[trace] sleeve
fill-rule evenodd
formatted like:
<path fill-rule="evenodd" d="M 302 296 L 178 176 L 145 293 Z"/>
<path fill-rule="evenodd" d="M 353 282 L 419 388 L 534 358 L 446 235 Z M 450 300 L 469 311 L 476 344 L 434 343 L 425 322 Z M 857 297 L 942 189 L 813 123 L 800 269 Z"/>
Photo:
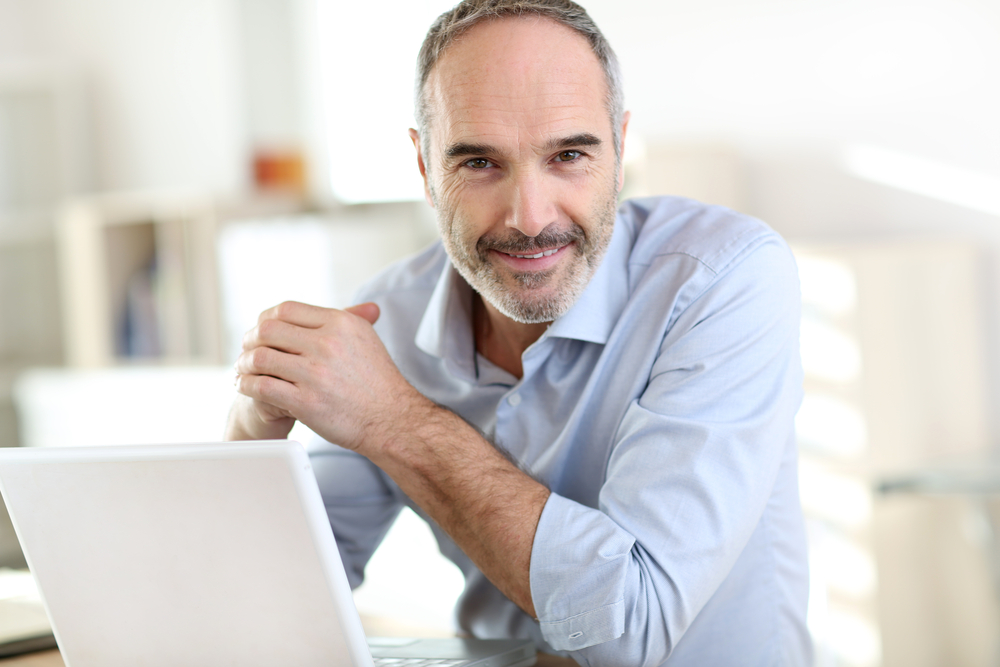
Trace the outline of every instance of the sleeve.
<path fill-rule="evenodd" d="M 764 512 L 792 434 L 794 415 L 801 399 L 801 373 L 798 353 L 799 297 L 797 274 L 791 253 L 781 241 L 763 243 L 733 260 L 678 317 L 664 337 L 643 394 L 629 405 L 617 430 L 597 510 L 552 493 L 543 510 L 532 549 L 530 579 L 533 599 L 544 638 L 553 648 L 570 652 L 581 665 L 660 665 L 735 565 Z"/>
<path fill-rule="evenodd" d="M 312 466 L 348 579 L 352 589 L 356 588 L 363 582 L 365 566 L 395 520 L 403 506 L 383 477 L 383 473 L 365 457 L 327 442 L 316 436 L 307 448 Z"/>

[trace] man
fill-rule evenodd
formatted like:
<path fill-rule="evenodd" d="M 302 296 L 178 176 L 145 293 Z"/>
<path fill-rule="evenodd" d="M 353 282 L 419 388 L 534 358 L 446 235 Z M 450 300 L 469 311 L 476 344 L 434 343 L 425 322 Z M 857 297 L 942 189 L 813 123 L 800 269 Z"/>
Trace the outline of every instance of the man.
<path fill-rule="evenodd" d="M 312 446 L 314 466 L 351 583 L 360 584 L 364 565 L 404 503 L 429 521 L 444 553 L 464 571 L 467 585 L 457 609 L 460 627 L 482 637 L 532 636 L 544 650 L 568 653 L 582 665 L 805 665 L 810 657 L 805 627 L 806 566 L 792 427 L 801 385 L 797 346 L 798 297 L 795 267 L 786 245 L 762 223 L 728 210 L 670 197 L 616 205 L 627 122 L 614 55 L 584 10 L 568 0 L 468 0 L 436 21 L 420 54 L 417 130 L 410 130 L 429 202 L 437 211 L 442 243 L 387 270 L 361 293 L 367 302 L 343 312 L 288 302 L 262 314 L 237 363 L 239 399 L 233 407 L 227 434 L 230 439 L 283 438 L 298 418 L 329 443 Z"/>

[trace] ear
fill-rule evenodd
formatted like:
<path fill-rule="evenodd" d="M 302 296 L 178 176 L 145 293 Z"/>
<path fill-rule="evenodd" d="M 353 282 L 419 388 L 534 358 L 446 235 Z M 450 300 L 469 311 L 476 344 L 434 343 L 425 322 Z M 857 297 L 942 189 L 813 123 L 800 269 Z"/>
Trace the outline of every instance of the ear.
<path fill-rule="evenodd" d="M 433 199 L 431 196 L 427 171 L 424 159 L 419 133 L 416 129 L 410 128 L 408 132 L 416 151 L 417 157 L 418 168 L 423 179 L 424 183 L 425 199 L 433 209 L 434 205 Z"/>
<path fill-rule="evenodd" d="M 628 125 L 630 118 L 630 111 L 625 111 L 623 117 L 620 138 L 619 154 L 621 163 L 624 164 L 624 157 L 625 141 Z M 624 185 L 624 169 L 622 166 L 618 171 L 618 192 L 620 193 Z"/>

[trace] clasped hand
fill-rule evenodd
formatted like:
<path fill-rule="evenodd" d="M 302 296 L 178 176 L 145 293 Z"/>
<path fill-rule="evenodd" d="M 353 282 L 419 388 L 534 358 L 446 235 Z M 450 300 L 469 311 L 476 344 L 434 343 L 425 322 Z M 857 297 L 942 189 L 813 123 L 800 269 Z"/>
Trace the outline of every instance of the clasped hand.
<path fill-rule="evenodd" d="M 266 437 L 284 437 L 297 419 L 328 441 L 364 453 L 366 443 L 387 437 L 384 432 L 394 413 L 405 407 L 407 401 L 423 398 L 401 375 L 372 326 L 379 317 L 378 305 L 366 303 L 343 310 L 330 309 L 294 302 L 285 302 L 262 313 L 256 326 L 244 335 L 242 352 L 236 363 L 236 390 L 247 398 L 237 418 L 264 427 L 243 426 L 244 433 L 266 433 Z"/>

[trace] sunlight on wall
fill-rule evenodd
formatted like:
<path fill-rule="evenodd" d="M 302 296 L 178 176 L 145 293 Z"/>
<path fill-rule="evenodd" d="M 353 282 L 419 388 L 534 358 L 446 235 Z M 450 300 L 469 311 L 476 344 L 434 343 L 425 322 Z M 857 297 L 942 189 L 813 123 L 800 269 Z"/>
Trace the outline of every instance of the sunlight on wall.
<path fill-rule="evenodd" d="M 869 535 L 872 517 L 872 493 L 861 466 L 868 449 L 867 425 L 861 405 L 860 384 L 864 368 L 859 340 L 854 329 L 857 305 L 857 286 L 852 268 L 844 262 L 801 250 L 796 252 L 800 273 L 803 307 L 801 345 L 805 382 L 805 397 L 795 422 L 800 448 L 800 493 L 808 531 L 810 551 L 810 602 L 807 619 L 816 647 L 817 667 L 874 667 L 881 662 L 881 645 L 876 612 L 877 572 Z"/>
<path fill-rule="evenodd" d="M 320 0 L 318 4 L 318 42 L 320 46 L 320 71 L 324 110 L 327 126 L 330 187 L 337 198 L 346 203 L 423 199 L 423 186 L 417 168 L 415 152 L 406 130 L 414 126 L 413 109 L 414 64 L 426 29 L 438 15 L 456 4 L 451 0 L 408 0 L 404 3 L 394 3 L 391 10 L 379 13 L 377 34 L 358 28 L 372 23 L 371 8 L 363 3 L 347 3 Z"/>
<path fill-rule="evenodd" d="M 1000 215 L 1000 176 L 956 166 L 918 156 L 869 145 L 851 145 L 844 150 L 843 163 L 849 172 L 864 179 L 995 215 Z"/>
<path fill-rule="evenodd" d="M 855 405 L 839 397 L 810 392 L 804 398 L 796 419 L 796 428 L 800 445 L 816 450 L 833 457 L 852 458 L 864 454 L 868 443 L 867 427 L 863 416 Z"/>

